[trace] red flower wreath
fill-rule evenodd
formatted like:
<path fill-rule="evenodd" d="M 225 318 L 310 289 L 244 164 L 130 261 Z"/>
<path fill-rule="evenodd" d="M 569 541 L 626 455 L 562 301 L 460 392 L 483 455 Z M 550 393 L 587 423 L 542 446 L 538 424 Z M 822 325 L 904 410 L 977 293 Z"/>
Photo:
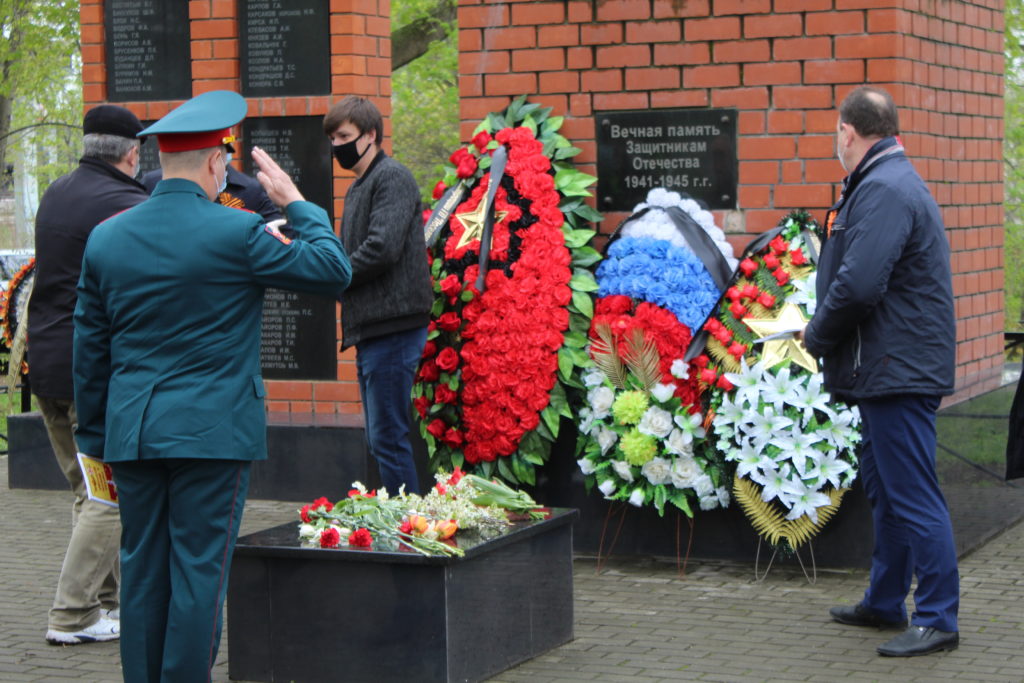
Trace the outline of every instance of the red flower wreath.
<path fill-rule="evenodd" d="M 594 232 L 573 229 L 574 216 L 559 207 L 565 196 L 556 186 L 555 169 L 539 137 L 550 140 L 555 134 L 541 125 L 541 133 L 528 126 L 503 127 L 492 136 L 485 130 L 474 136 L 471 147 L 462 148 L 449 158 L 454 170 L 450 182 L 464 182 L 472 188 L 454 211 L 430 256 L 436 296 L 429 334 L 414 390 L 414 406 L 431 450 L 433 466 L 448 469 L 465 463 L 482 466 L 484 475 L 497 473 L 512 481 L 533 481 L 532 466 L 544 461 L 549 444 L 542 454 L 523 448 L 523 439 L 536 430 L 545 430 L 546 439 L 553 440 L 560 414 L 568 414 L 564 390 L 557 385 L 560 367 L 570 355 L 564 349 L 572 315 L 589 315 L 592 302 L 585 292 L 585 312 L 574 306 L 574 253 L 595 252 L 585 245 Z M 492 177 L 490 170 L 493 152 L 501 144 L 507 149 L 507 162 L 494 194 L 494 222 L 483 292 L 475 287 L 480 273 L 480 233 L 465 234 L 481 217 L 475 213 L 486 199 Z M 440 198 L 448 188 L 442 181 L 433 194 Z M 592 212 L 580 200 L 581 213 Z M 582 247 L 569 248 L 570 237 Z M 510 465 L 499 460 L 514 455 Z"/>

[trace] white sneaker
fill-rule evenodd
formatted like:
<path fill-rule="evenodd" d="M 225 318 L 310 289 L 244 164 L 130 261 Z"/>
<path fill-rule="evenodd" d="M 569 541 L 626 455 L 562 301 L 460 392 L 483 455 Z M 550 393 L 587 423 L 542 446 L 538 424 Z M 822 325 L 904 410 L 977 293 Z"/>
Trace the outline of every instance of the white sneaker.
<path fill-rule="evenodd" d="M 52 629 L 48 630 L 45 637 L 48 643 L 55 645 L 71 645 L 114 640 L 119 639 L 120 631 L 119 621 L 109 619 L 102 616 L 95 624 L 76 632 L 61 631 Z"/>
<path fill-rule="evenodd" d="M 119 621 L 120 613 L 119 608 L 115 608 L 111 610 L 101 608 L 100 613 L 102 615 L 100 616 L 110 620 Z"/>

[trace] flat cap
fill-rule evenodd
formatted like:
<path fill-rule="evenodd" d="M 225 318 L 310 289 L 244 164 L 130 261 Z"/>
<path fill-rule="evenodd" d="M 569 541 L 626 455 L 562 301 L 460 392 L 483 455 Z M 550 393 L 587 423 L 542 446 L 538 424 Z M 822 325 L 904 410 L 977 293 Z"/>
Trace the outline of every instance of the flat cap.
<path fill-rule="evenodd" d="M 123 107 L 110 104 L 104 104 L 95 107 L 88 111 L 83 118 L 83 134 L 108 134 L 133 139 L 143 130 L 143 125 L 134 113 Z"/>

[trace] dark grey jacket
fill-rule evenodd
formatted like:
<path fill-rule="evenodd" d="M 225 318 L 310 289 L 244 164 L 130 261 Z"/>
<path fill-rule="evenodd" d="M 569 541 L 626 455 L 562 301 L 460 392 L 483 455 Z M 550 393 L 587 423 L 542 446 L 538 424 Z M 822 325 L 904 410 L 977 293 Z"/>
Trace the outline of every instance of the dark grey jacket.
<path fill-rule="evenodd" d="M 832 232 L 823 245 L 817 273 L 817 310 L 804 335 L 808 350 L 824 360 L 825 387 L 837 397 L 846 401 L 902 394 L 948 395 L 954 391 L 956 335 L 948 243 L 937 203 L 893 137 L 878 142 L 844 182 L 844 194 L 833 208 Z"/>
<path fill-rule="evenodd" d="M 342 348 L 351 347 L 366 339 L 427 326 L 433 299 L 433 293 L 427 261 L 418 188 L 410 171 L 381 151 L 364 174 L 351 187 L 345 199 L 340 236 L 352 266 L 352 282 L 342 296 Z"/>
<path fill-rule="evenodd" d="M 143 185 L 108 163 L 95 158 L 83 157 L 77 169 L 53 182 L 42 196 L 36 216 L 35 235 L 36 274 L 28 309 L 28 359 L 32 393 L 48 398 L 72 400 L 73 396 L 72 366 L 73 314 L 77 299 L 76 286 L 79 279 L 86 242 L 94 227 L 112 216 L 145 201 L 149 195 Z"/>

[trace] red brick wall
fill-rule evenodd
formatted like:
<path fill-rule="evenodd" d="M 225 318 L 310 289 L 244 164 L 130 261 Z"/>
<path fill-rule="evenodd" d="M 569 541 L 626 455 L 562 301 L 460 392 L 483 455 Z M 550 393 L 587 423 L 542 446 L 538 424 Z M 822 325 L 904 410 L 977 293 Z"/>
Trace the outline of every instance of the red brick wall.
<path fill-rule="evenodd" d="M 355 94 L 371 97 L 385 115 L 385 135 L 390 136 L 390 0 L 330 0 L 330 17 L 332 92 L 331 96 L 305 97 L 254 98 L 249 100 L 248 116 L 281 116 L 324 115 L 332 102 L 347 94 Z M 189 0 L 193 95 L 216 89 L 240 90 L 237 0 Z M 268 381 L 268 410 L 276 412 L 359 413 L 358 392 L 352 351 L 338 356 L 338 382 Z M 81 0 L 81 35 L 83 62 L 83 96 L 86 109 L 106 101 L 106 75 L 102 0 Z M 181 101 L 119 102 L 143 119 L 158 119 Z M 334 167 L 337 174 L 334 179 L 335 216 L 341 216 L 344 196 L 354 177 Z"/>
<path fill-rule="evenodd" d="M 790 208 L 807 208 L 820 220 L 835 197 L 843 171 L 834 157 L 836 106 L 853 86 L 868 83 L 888 88 L 900 106 L 904 145 L 942 208 L 951 245 L 958 324 L 958 398 L 991 387 L 1003 366 L 1003 210 L 1002 145 L 1003 3 L 994 0 L 678 0 L 459 0 L 461 121 L 464 140 L 482 117 L 524 93 L 568 116 L 562 132 L 584 151 L 577 159 L 584 170 L 596 174 L 595 111 L 692 107 L 738 107 L 739 210 L 715 213 L 737 247 L 773 225 Z M 610 214 L 602 227 L 615 227 L 623 215 Z"/>

